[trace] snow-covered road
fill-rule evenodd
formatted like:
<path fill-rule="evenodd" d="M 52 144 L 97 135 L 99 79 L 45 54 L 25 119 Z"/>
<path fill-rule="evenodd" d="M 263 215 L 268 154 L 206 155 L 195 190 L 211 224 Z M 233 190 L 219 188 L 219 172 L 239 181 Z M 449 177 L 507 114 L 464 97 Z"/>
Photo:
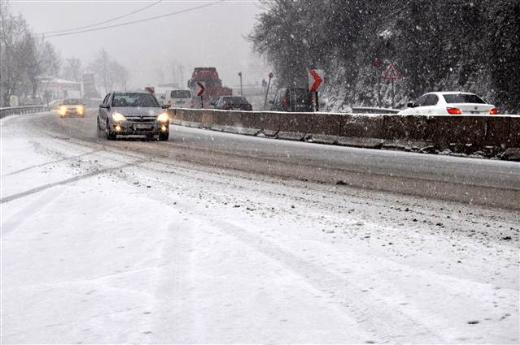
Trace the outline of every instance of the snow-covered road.
<path fill-rule="evenodd" d="M 365 343 L 369 342 L 416 343 L 519 343 L 519 247 L 520 219 L 516 212 L 308 182 L 295 181 L 177 162 L 173 157 L 151 157 L 146 154 L 50 134 L 28 126 L 30 116 L 1 119 L 1 147 L 2 343 Z"/>

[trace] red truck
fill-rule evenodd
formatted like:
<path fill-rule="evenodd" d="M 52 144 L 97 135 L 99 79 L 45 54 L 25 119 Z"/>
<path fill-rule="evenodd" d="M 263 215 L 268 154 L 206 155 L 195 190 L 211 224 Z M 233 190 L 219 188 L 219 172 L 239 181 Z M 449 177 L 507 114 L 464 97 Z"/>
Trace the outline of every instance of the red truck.
<path fill-rule="evenodd" d="M 196 67 L 193 72 L 192 77 L 188 82 L 188 87 L 192 92 L 193 97 L 192 100 L 192 108 L 201 108 L 201 97 L 196 97 L 198 89 L 197 83 L 202 82 L 205 87 L 205 92 L 203 98 L 204 108 L 208 108 L 211 107 L 211 103 L 215 101 L 222 96 L 232 96 L 232 89 L 222 86 L 222 82 L 215 67 Z"/>

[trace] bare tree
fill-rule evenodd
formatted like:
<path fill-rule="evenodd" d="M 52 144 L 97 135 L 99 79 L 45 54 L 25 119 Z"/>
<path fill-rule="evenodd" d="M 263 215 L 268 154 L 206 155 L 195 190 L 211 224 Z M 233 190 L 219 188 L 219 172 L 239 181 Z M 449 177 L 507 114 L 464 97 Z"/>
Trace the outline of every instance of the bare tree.
<path fill-rule="evenodd" d="M 113 77 L 113 81 L 116 86 L 124 90 L 126 90 L 129 75 L 128 70 L 117 62 L 115 61 L 111 61 L 110 65 L 110 69 L 112 73 Z"/>
<path fill-rule="evenodd" d="M 103 85 L 105 92 L 108 92 L 115 87 L 126 89 L 127 84 L 128 82 L 129 74 L 127 69 L 109 56 L 107 52 L 103 48 L 99 53 L 96 59 L 89 65 L 89 69 L 98 77 L 98 79 L 103 81 Z"/>
<path fill-rule="evenodd" d="M 65 60 L 62 74 L 65 79 L 76 81 L 81 81 L 82 71 L 82 65 L 81 61 L 77 58 L 69 58 Z"/>
<path fill-rule="evenodd" d="M 7 1 L 0 3 L 0 62 L 0 101 L 3 105 L 8 104 L 10 96 L 15 95 L 21 97 L 27 96 L 36 97 L 38 90 L 39 78 L 43 75 L 56 75 L 59 69 L 60 63 L 60 59 L 53 46 L 42 38 L 38 39 L 30 30 L 23 17 L 19 16 L 16 17 L 10 14 Z"/>

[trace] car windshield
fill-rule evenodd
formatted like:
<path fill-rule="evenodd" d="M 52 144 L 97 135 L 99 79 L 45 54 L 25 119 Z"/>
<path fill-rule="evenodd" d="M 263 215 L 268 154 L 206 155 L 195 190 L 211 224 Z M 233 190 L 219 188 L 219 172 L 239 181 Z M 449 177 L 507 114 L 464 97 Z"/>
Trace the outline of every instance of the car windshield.
<path fill-rule="evenodd" d="M 122 94 L 115 94 L 112 102 L 112 106 L 117 107 L 159 107 L 158 103 L 154 96 L 146 93 L 124 93 Z"/>
<path fill-rule="evenodd" d="M 481 99 L 481 98 L 474 94 L 466 94 L 460 93 L 462 94 L 444 94 L 443 96 L 446 101 L 446 103 L 451 104 L 467 103 L 478 104 L 485 104 L 486 102 Z"/>
<path fill-rule="evenodd" d="M 175 90 L 171 92 L 171 98 L 179 98 L 186 99 L 191 98 L 191 92 L 187 90 Z"/>
<path fill-rule="evenodd" d="M 82 103 L 83 102 L 79 99 L 67 99 L 63 101 L 63 105 L 81 105 Z"/>

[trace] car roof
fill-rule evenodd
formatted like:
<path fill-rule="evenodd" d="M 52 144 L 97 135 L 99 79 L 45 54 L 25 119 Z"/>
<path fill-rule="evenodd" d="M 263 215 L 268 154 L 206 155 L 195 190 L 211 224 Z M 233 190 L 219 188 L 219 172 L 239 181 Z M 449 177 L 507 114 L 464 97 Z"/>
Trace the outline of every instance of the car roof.
<path fill-rule="evenodd" d="M 116 95 L 125 94 L 143 94 L 150 95 L 150 93 L 146 91 L 113 91 L 112 93 Z"/>
<path fill-rule="evenodd" d="M 429 94 L 442 95 L 447 94 L 470 94 L 475 95 L 474 93 L 461 91 L 442 91 L 438 92 L 429 92 L 425 94 Z"/>

